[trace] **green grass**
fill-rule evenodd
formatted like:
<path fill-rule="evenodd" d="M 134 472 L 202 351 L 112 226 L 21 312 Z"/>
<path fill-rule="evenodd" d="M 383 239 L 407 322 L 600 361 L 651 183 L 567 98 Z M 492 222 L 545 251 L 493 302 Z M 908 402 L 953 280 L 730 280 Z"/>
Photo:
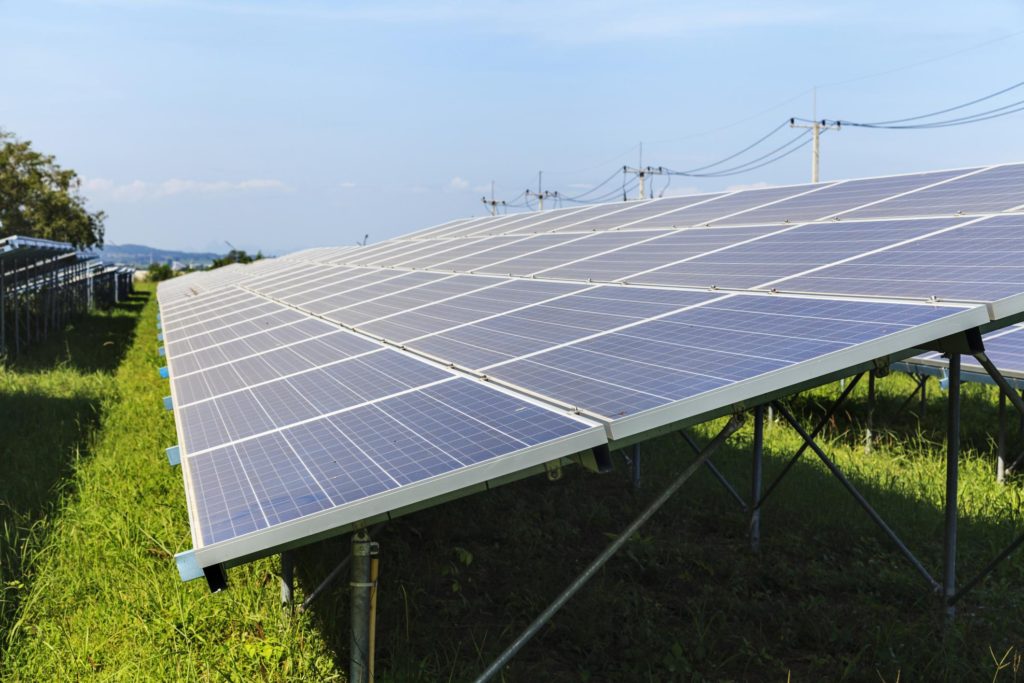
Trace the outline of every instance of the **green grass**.
<path fill-rule="evenodd" d="M 167 384 L 156 379 L 155 304 L 145 290 L 127 306 L 80 321 L 66 336 L 73 349 L 39 349 L 25 368 L 15 367 L 5 374 L 6 402 L 17 402 L 16 390 L 36 397 L 24 412 L 35 414 L 29 435 L 23 417 L 0 412 L 2 434 L 16 433 L 25 481 L 39 476 L 38 492 L 23 500 L 17 486 L 3 494 L 15 496 L 13 525 L 19 529 L 14 574 L 8 579 L 5 604 L 14 602 L 19 611 L 0 623 L 3 651 L 0 678 L 18 681 L 74 680 L 88 676 L 103 680 L 183 680 L 338 679 L 318 632 L 283 614 L 275 600 L 271 561 L 257 562 L 232 575 L 241 588 L 211 597 L 203 584 L 180 584 L 171 557 L 190 546 L 180 472 L 168 466 L 162 450 L 175 441 L 172 416 L 159 406 Z M 127 350 L 122 360 L 105 363 L 101 354 L 115 351 L 98 341 L 109 335 L 115 347 Z M 9 542 L 4 538 L 5 567 Z"/>
<path fill-rule="evenodd" d="M 344 680 L 349 620 L 342 579 L 305 614 L 291 616 L 278 608 L 275 558 L 231 570 L 229 591 L 211 596 L 201 582 L 179 583 L 170 556 L 190 545 L 179 470 L 167 467 L 162 450 L 175 441 L 172 417 L 159 406 L 167 384 L 156 379 L 153 303 L 144 292 L 127 307 L 79 321 L 63 343 L 38 349 L 2 374 L 0 424 L 13 477 L 0 483 L 4 593 L 0 624 L 0 678 L 7 680 Z M 761 554 L 749 552 L 745 516 L 703 470 L 523 650 L 504 674 L 507 681 L 896 680 L 1024 680 L 1024 560 L 1013 558 L 962 603 L 956 627 L 944 630 L 936 598 L 811 453 L 806 454 L 764 507 Z M 382 552 L 378 639 L 378 681 L 463 681 L 478 673 L 692 457 L 677 435 L 645 444 L 643 486 L 634 491 L 616 453 L 617 471 L 603 476 L 568 468 L 560 481 L 533 478 L 393 521 L 376 533 Z M 819 440 L 854 482 L 936 576 L 941 572 L 945 399 L 932 381 L 928 413 L 919 421 L 916 402 L 895 414 L 912 381 L 896 375 L 879 381 L 875 448 L 867 455 L 861 442 L 867 407 L 863 385 Z M 960 577 L 967 578 L 1022 530 L 1021 481 L 994 483 L 990 430 L 996 425 L 995 394 L 990 387 L 968 385 L 964 391 Z M 298 551 L 299 594 L 312 589 L 347 552 L 347 540 L 339 537 Z M 743 492 L 749 487 L 750 424 L 714 460 Z M 766 429 L 766 484 L 799 445 L 798 437 L 778 420 Z M 794 398 L 790 407 L 809 425 L 838 392 L 834 384 Z M 706 441 L 717 424 L 695 431 Z M 1014 424 L 1011 444 L 1024 448 Z"/>

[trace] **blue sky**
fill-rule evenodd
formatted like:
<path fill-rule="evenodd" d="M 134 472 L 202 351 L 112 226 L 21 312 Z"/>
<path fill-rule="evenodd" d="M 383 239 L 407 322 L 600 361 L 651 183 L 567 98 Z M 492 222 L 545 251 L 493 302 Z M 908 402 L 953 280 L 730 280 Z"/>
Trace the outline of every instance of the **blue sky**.
<path fill-rule="evenodd" d="M 714 161 L 750 143 L 789 116 L 811 116 L 811 87 L 817 85 L 818 115 L 853 120 L 883 120 L 944 108 L 1024 80 L 1024 4 L 1012 1 L 940 2 L 578 2 L 246 2 L 194 0 L 89 0 L 0 2 L 0 124 L 81 173 L 90 205 L 108 212 L 108 240 L 172 248 L 223 251 L 225 240 L 239 247 L 277 253 L 310 246 L 351 243 L 368 233 L 372 242 L 454 218 L 486 211 L 479 199 L 495 180 L 498 198 L 516 196 L 544 170 L 545 188 L 573 194 L 599 183 L 624 163 L 636 164 L 641 140 L 644 163 L 682 169 Z M 974 125 L 928 131 L 845 130 L 822 137 L 822 178 L 827 179 L 1024 160 L 1024 113 Z M 810 149 L 748 174 L 722 179 L 674 179 L 669 192 L 807 181 Z M 1022 98 L 1017 90 L 995 104 Z"/>

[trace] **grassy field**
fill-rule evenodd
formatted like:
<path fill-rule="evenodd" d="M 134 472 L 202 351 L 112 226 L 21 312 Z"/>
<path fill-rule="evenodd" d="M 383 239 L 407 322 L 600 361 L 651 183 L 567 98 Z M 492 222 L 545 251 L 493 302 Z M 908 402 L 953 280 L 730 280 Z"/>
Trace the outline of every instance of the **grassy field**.
<path fill-rule="evenodd" d="M 347 605 L 341 580 L 304 614 L 291 615 L 278 607 L 275 558 L 230 570 L 231 589 L 212 596 L 201 583 L 180 584 L 170 557 L 190 544 L 179 470 L 168 467 L 162 450 L 175 441 L 172 417 L 159 406 L 167 384 L 156 379 L 155 304 L 145 290 L 124 307 L 78 321 L 62 341 L 35 350 L 0 374 L 4 476 L 0 485 L 0 565 L 3 589 L 0 616 L 0 677 L 4 680 L 343 680 L 347 654 Z M 520 654 L 506 672 L 507 681 L 896 680 L 1024 680 L 1024 562 L 1015 557 L 962 603 L 956 627 L 944 630 L 934 596 L 811 453 L 805 455 L 764 508 L 762 553 L 748 550 L 745 515 L 705 471 L 696 476 Z M 624 466 L 605 476 L 568 469 L 560 481 L 533 478 L 388 523 L 375 535 L 382 549 L 378 653 L 378 681 L 463 681 L 478 673 L 692 457 L 677 435 L 644 445 L 642 486 L 632 489 Z M 906 376 L 879 380 L 875 448 L 867 455 L 861 445 L 866 406 L 863 386 L 822 437 L 821 443 L 934 573 L 940 573 L 945 402 L 933 383 L 927 416 L 895 411 L 912 385 Z M 990 430 L 995 424 L 994 392 L 988 387 L 966 386 L 964 395 L 960 575 L 966 579 L 1022 529 L 1021 482 L 994 483 Z M 347 539 L 334 539 L 297 552 L 299 594 L 312 589 L 347 552 Z M 714 460 L 743 492 L 749 487 L 750 424 Z M 766 430 L 766 483 L 800 443 L 792 430 L 775 421 Z M 834 385 L 801 395 L 789 406 L 809 424 L 839 391 Z M 716 426 L 693 432 L 706 441 Z"/>

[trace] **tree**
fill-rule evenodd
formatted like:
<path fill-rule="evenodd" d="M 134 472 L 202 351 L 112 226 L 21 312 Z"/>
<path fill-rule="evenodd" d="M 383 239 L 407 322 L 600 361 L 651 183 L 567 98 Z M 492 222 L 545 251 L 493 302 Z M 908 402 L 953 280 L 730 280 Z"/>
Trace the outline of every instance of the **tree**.
<path fill-rule="evenodd" d="M 253 256 L 248 255 L 245 250 L 232 249 L 223 257 L 217 258 L 212 261 L 211 268 L 216 268 L 235 263 L 247 264 L 265 258 L 260 250 Z"/>
<path fill-rule="evenodd" d="M 86 198 L 80 194 L 81 180 L 75 171 L 61 168 L 52 156 L 43 154 L 33 149 L 30 142 L 18 140 L 11 134 L 0 130 L 0 236 L 21 235 L 70 242 L 80 248 L 103 246 L 105 213 L 101 211 L 91 212 L 85 208 Z"/>
<path fill-rule="evenodd" d="M 166 263 L 153 263 L 149 265 L 147 272 L 147 279 L 151 282 L 157 282 L 170 279 L 176 275 L 170 265 Z"/>

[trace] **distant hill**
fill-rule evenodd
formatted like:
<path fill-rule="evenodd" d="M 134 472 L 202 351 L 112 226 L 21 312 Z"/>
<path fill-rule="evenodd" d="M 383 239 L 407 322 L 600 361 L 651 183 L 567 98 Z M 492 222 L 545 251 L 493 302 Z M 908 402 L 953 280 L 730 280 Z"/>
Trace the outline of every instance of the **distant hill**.
<path fill-rule="evenodd" d="M 190 252 L 160 249 L 143 245 L 131 244 L 107 244 L 100 252 L 101 258 L 107 262 L 146 268 L 152 263 L 175 263 L 197 267 L 210 265 L 213 259 L 224 254 Z"/>

